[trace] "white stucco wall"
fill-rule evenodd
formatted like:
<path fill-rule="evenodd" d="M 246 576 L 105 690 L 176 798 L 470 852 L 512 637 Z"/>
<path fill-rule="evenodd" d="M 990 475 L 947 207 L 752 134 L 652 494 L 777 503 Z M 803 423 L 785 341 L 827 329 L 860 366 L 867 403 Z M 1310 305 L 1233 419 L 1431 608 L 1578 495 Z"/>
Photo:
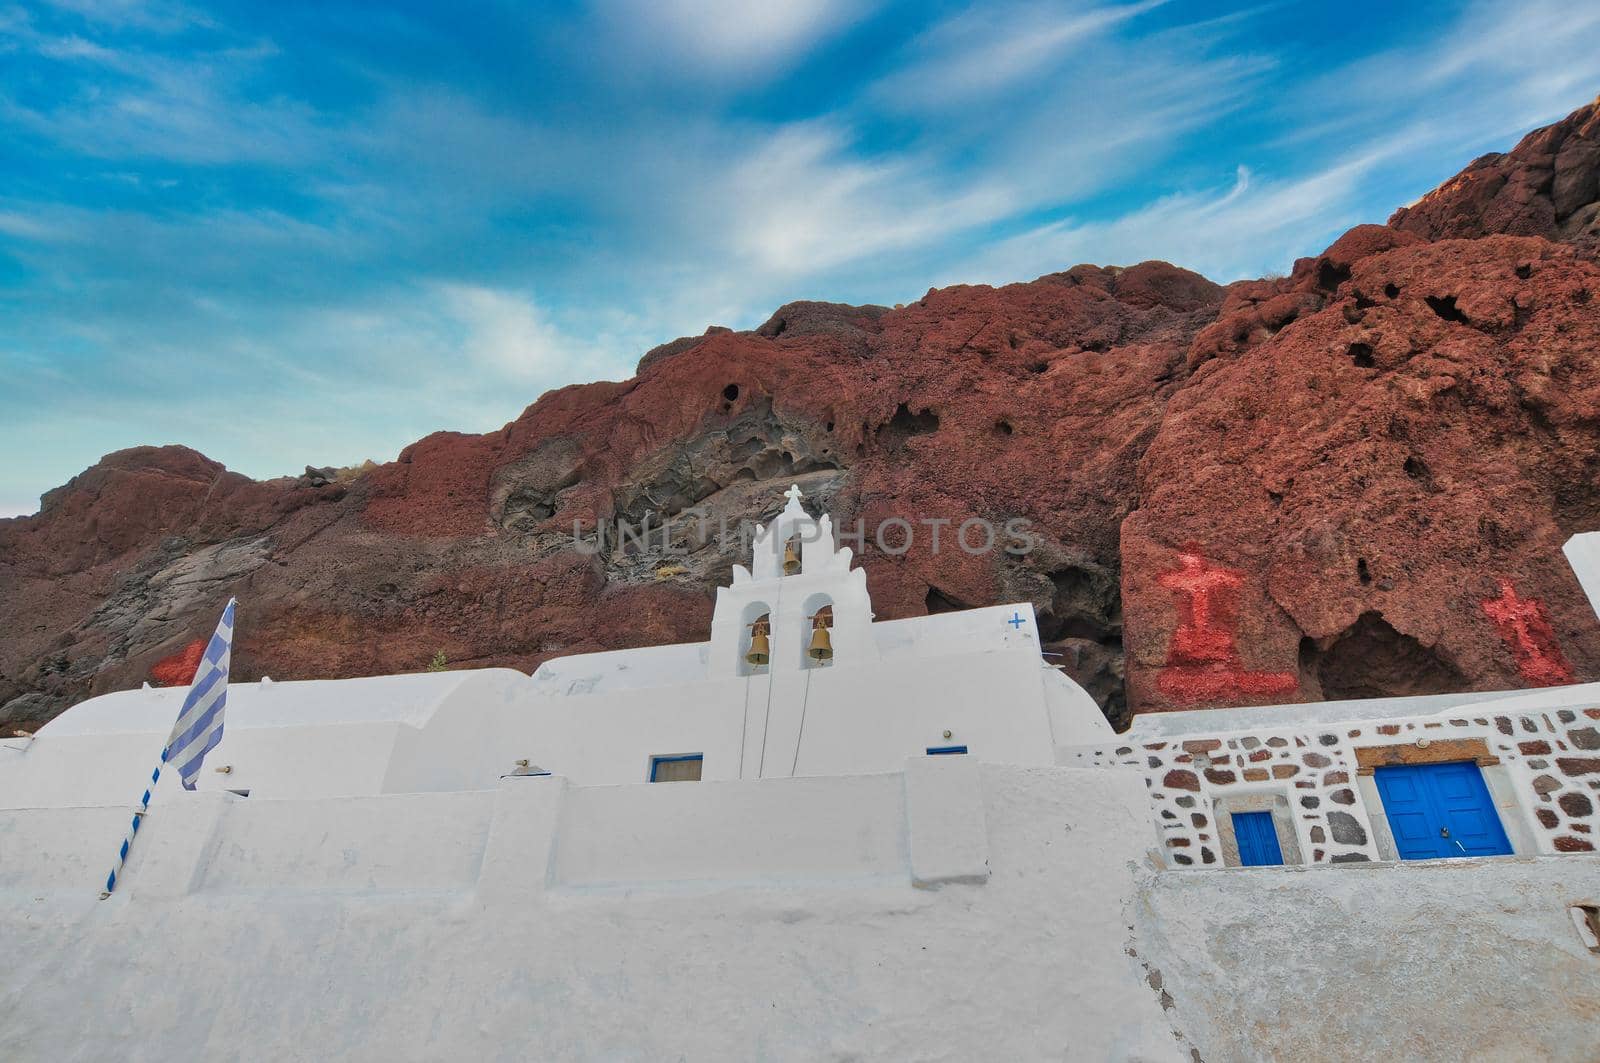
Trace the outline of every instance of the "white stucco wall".
<path fill-rule="evenodd" d="M 1518 858 L 1358 868 L 1241 869 L 1203 875 L 1156 871 L 1142 781 L 1131 771 L 996 766 L 945 757 L 913 759 L 894 775 L 580 788 L 558 777 L 507 778 L 493 791 L 287 801 L 175 792 L 159 800 L 117 896 L 97 901 L 97 880 L 123 822 L 116 809 L 0 810 L 0 1059 L 25 1060 L 312 1059 L 1037 1059 L 1204 1060 L 1591 1059 L 1600 961 L 1576 936 L 1565 906 L 1600 896 L 1600 857 Z"/>
<path fill-rule="evenodd" d="M 182 793 L 157 810 L 117 896 L 96 901 L 93 883 L 27 881 L 0 887 L 0 1056 L 9 1059 L 747 1059 L 982 1058 L 1189 1059 L 1130 948 L 1135 869 L 1148 849 L 1141 782 L 1131 773 L 982 766 L 968 758 L 917 758 L 902 775 L 597 788 L 572 787 L 560 778 L 507 779 L 494 793 L 287 801 Z M 32 836 L 71 849 L 57 809 L 0 812 L 0 843 L 9 846 L 29 819 L 52 819 Z"/>

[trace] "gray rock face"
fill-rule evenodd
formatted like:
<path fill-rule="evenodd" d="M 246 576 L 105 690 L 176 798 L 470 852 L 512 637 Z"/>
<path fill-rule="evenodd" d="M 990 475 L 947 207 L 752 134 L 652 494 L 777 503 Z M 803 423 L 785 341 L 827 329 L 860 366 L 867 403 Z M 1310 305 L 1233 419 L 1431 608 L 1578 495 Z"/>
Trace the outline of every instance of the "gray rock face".
<path fill-rule="evenodd" d="M 0 737 L 11 737 L 15 731 L 32 732 L 47 722 L 65 708 L 68 699 L 39 692 L 32 692 L 10 700 L 0 707 Z"/>
<path fill-rule="evenodd" d="M 153 558 L 129 575 L 118 589 L 90 618 L 89 623 L 110 635 L 109 660 L 121 659 L 158 646 L 186 630 L 202 604 L 213 603 L 224 588 L 266 562 L 271 545 L 267 537 L 226 541 L 187 552 L 190 544 L 180 539 L 169 540 Z"/>

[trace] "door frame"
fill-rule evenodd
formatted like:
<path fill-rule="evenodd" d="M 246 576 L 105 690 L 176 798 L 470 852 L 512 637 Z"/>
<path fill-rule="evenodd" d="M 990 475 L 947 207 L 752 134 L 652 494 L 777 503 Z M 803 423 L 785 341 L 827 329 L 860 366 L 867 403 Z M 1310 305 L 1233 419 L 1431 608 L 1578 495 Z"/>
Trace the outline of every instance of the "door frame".
<path fill-rule="evenodd" d="M 1236 812 L 1269 812 L 1272 816 L 1284 867 L 1300 866 L 1305 863 L 1299 838 L 1297 820 L 1292 811 L 1289 792 L 1280 786 L 1252 786 L 1217 795 L 1211 799 L 1211 816 L 1223 865 L 1229 868 L 1242 868 L 1231 815 Z"/>
<path fill-rule="evenodd" d="M 1357 760 L 1356 785 L 1372 829 L 1372 836 L 1382 861 L 1401 861 L 1375 777 L 1376 768 L 1382 766 L 1417 765 L 1470 761 L 1477 764 L 1490 798 L 1491 805 L 1512 848 L 1512 855 L 1520 856 L 1538 854 L 1537 836 L 1529 820 L 1531 812 L 1523 802 L 1508 768 L 1482 738 L 1455 738 L 1432 741 L 1424 736 L 1409 742 L 1357 747 L 1354 751 Z"/>

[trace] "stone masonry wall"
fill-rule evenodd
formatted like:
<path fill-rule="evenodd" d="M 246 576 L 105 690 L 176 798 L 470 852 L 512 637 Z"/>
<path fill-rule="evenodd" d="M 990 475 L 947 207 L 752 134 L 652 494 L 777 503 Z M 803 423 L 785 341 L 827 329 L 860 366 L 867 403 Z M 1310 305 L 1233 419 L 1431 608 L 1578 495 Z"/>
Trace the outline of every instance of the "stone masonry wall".
<path fill-rule="evenodd" d="M 1223 867 L 1214 803 L 1235 795 L 1278 792 L 1287 796 L 1301 850 L 1307 863 L 1327 865 L 1381 860 L 1368 811 L 1355 780 L 1361 765 L 1356 750 L 1380 750 L 1396 759 L 1428 760 L 1416 744 L 1480 740 L 1509 774 L 1519 805 L 1533 813 L 1528 825 L 1540 853 L 1595 852 L 1600 826 L 1600 708 L 1547 710 L 1514 715 L 1449 715 L 1355 722 L 1316 729 L 1272 729 L 1150 740 L 1071 751 L 1066 763 L 1140 768 L 1144 773 L 1166 859 L 1178 868 Z"/>

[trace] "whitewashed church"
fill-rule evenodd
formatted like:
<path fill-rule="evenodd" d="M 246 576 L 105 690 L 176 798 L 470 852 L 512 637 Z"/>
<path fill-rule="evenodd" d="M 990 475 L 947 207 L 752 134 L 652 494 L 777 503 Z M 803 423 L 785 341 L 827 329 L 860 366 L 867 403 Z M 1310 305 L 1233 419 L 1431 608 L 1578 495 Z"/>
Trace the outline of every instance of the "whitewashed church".
<path fill-rule="evenodd" d="M 144 689 L 91 698 L 30 736 L 0 741 L 0 1057 L 8 1059 L 1137 1059 L 1594 1058 L 1594 1000 L 1600 1000 L 1600 859 L 1589 840 L 1600 834 L 1600 686 L 1148 715 L 1117 736 L 1090 697 L 1043 657 L 1027 603 L 875 623 L 863 572 L 794 490 L 717 599 L 710 642 L 557 658 L 531 676 L 509 669 L 230 686 L 224 732 L 191 793 L 163 775 L 115 892 L 102 899 L 104 873 L 186 692 Z"/>

